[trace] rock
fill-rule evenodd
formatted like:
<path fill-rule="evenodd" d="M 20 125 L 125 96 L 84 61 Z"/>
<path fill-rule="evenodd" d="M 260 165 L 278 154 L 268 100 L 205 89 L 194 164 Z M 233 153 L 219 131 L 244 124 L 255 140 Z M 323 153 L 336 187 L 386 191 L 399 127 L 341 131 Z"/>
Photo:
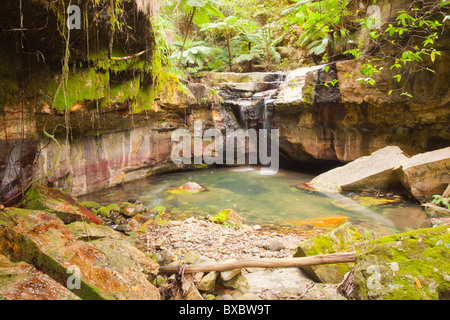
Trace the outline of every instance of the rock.
<path fill-rule="evenodd" d="M 313 95 L 314 87 L 309 84 L 307 78 L 311 77 L 324 67 L 323 65 L 309 67 L 296 69 L 288 73 L 285 81 L 280 86 L 278 95 L 274 103 L 276 110 L 291 113 L 298 110 L 299 107 L 303 107 L 312 103 L 314 98 Z"/>
<path fill-rule="evenodd" d="M 214 288 L 216 283 L 217 277 L 217 272 L 210 272 L 203 277 L 197 287 L 198 290 L 200 291 L 207 292 L 211 292 Z"/>
<path fill-rule="evenodd" d="M 220 279 L 225 282 L 230 280 L 237 275 L 243 271 L 240 269 L 231 269 L 233 270 L 229 270 L 221 272 L 220 273 Z"/>
<path fill-rule="evenodd" d="M 206 190 L 202 186 L 195 182 L 186 182 L 186 183 L 179 187 L 178 189 L 188 191 L 195 191 L 197 192 Z"/>
<path fill-rule="evenodd" d="M 434 218 L 450 218 L 450 210 L 440 206 L 437 206 L 433 204 L 429 203 L 424 203 L 426 204 L 422 204 L 422 206 L 425 210 L 428 216 Z"/>
<path fill-rule="evenodd" d="M 164 284 L 165 284 L 167 280 L 162 276 L 161 275 L 157 275 L 154 282 L 154 285 L 159 288 L 160 287 Z"/>
<path fill-rule="evenodd" d="M 443 194 L 442 193 L 443 198 L 450 198 L 450 184 L 449 184 Z"/>
<path fill-rule="evenodd" d="M 357 260 L 352 277 L 348 277 L 345 281 L 352 281 L 355 289 L 349 294 L 349 298 L 368 300 L 428 300 L 447 299 L 450 295 L 450 228 L 445 226 L 430 228 L 425 228 L 375 239 L 367 243 L 362 249 L 357 252 Z"/>
<path fill-rule="evenodd" d="M 232 209 L 226 209 L 224 210 L 223 210 L 213 217 L 212 216 L 209 220 L 216 223 L 223 224 L 227 224 L 235 228 L 241 228 L 242 224 L 242 219 L 237 212 L 236 212 Z"/>
<path fill-rule="evenodd" d="M 188 88 L 182 89 L 178 81 L 171 78 L 164 81 L 164 86 L 162 90 L 158 92 L 158 96 L 156 100 L 157 104 L 164 109 L 183 109 L 197 104 L 198 103 L 195 96 Z"/>
<path fill-rule="evenodd" d="M 0 254 L 0 300 L 79 300 L 80 298 L 71 292 L 65 287 L 58 283 L 47 275 L 39 271 L 31 265 L 24 262 L 13 263 L 7 258 L 4 255 Z"/>
<path fill-rule="evenodd" d="M 120 209 L 120 213 L 127 217 L 132 217 L 136 215 L 145 211 L 146 210 L 142 203 L 133 204 L 128 202 L 125 202 L 121 204 Z"/>
<path fill-rule="evenodd" d="M 392 190 L 401 184 L 394 170 L 399 164 L 409 158 L 404 154 L 400 148 L 393 146 L 389 146 L 372 153 L 370 156 L 362 157 L 346 165 L 328 171 L 318 176 L 310 181 L 310 185 L 320 191 L 329 192 L 354 191 Z"/>
<path fill-rule="evenodd" d="M 128 225 L 135 231 L 138 231 L 142 229 L 146 228 L 147 225 L 152 222 L 149 217 L 141 214 L 137 214 L 128 221 Z"/>
<path fill-rule="evenodd" d="M 116 230 L 124 233 L 133 231 L 133 229 L 130 225 L 126 224 L 121 224 L 117 226 Z"/>
<path fill-rule="evenodd" d="M 224 83 L 244 83 L 255 82 L 259 83 L 268 82 L 272 82 L 279 78 L 283 74 L 275 72 L 252 72 L 246 73 L 224 72 L 219 73 L 215 72 L 209 72 L 204 75 L 208 81 L 216 85 Z"/>
<path fill-rule="evenodd" d="M 166 191 L 169 193 L 175 194 L 186 195 L 195 194 L 201 192 L 206 191 L 206 189 L 197 183 L 195 182 L 188 182 L 177 188 L 173 188 Z"/>
<path fill-rule="evenodd" d="M 303 220 L 287 220 L 282 223 L 286 223 L 300 226 L 307 225 L 318 227 L 336 227 L 344 223 L 348 220 L 348 217 L 344 216 L 332 216 L 328 217 L 322 217 Z"/>
<path fill-rule="evenodd" d="M 58 189 L 48 188 L 35 184 L 27 191 L 24 198 L 21 203 L 21 206 L 33 210 L 43 210 L 54 213 L 65 223 L 69 223 L 77 221 L 90 220 L 98 225 L 104 223 L 90 211 L 77 202 L 72 197 L 68 196 Z"/>
<path fill-rule="evenodd" d="M 98 202 L 92 201 L 88 201 L 80 203 L 82 206 L 90 210 L 93 209 L 97 210 L 101 207 L 102 207 Z"/>
<path fill-rule="evenodd" d="M 222 281 L 221 284 L 226 288 L 236 290 L 243 291 L 247 290 L 249 286 L 248 285 L 246 278 L 242 273 L 238 273 L 238 274 L 234 276 L 234 277 L 227 281 Z"/>
<path fill-rule="evenodd" d="M 361 241 L 363 239 L 361 235 L 354 227 L 354 226 L 347 222 L 328 233 L 323 235 L 317 235 L 313 238 L 304 242 L 300 243 L 293 257 L 302 257 L 335 253 L 345 251 L 350 247 Z M 350 263 L 339 263 L 341 264 L 321 265 L 300 268 L 306 273 L 315 281 L 326 283 L 339 283 L 343 280 L 343 276 L 349 271 L 352 264 Z"/>
<path fill-rule="evenodd" d="M 149 281 L 153 281 L 159 270 L 159 265 L 134 246 L 123 240 L 115 238 L 102 238 L 88 242 L 93 245 L 109 258 L 109 262 L 107 266 L 119 272 L 126 270 L 128 274 L 130 272 L 134 272 L 136 277 L 139 277 L 139 272 L 147 275 Z"/>
<path fill-rule="evenodd" d="M 446 147 L 450 144 L 450 133 L 448 125 L 450 95 L 447 88 L 441 89 L 449 75 L 450 54 L 446 53 L 432 65 L 435 73 L 423 74 L 419 77 L 410 77 L 405 84 L 411 90 L 412 100 L 401 94 L 401 90 L 387 93 L 397 85 L 388 67 L 373 75 L 377 85 L 360 84 L 355 79 L 361 78 L 359 72 L 364 62 L 352 60 L 341 61 L 328 65 L 330 71 L 325 73 L 324 66 L 317 70 L 311 70 L 307 67 L 292 71 L 280 88 L 280 93 L 275 103 L 275 112 L 274 117 L 275 127 L 279 129 L 280 145 L 280 152 L 295 160 L 308 163 L 315 163 L 329 161 L 338 161 L 346 163 L 367 155 L 386 146 L 395 145 L 411 155 Z M 332 80 L 338 80 L 336 87 L 329 84 L 327 88 L 323 83 Z M 297 81 L 292 84 L 292 78 L 296 72 L 299 76 Z"/>
<path fill-rule="evenodd" d="M 102 217 L 106 218 L 110 217 L 110 211 L 107 209 L 108 208 L 103 206 L 101 207 L 97 210 L 97 214 L 101 216 Z"/>
<path fill-rule="evenodd" d="M 419 201 L 423 202 L 431 200 L 433 195 L 442 195 L 450 182 L 450 147 L 424 153 L 418 154 L 408 159 L 406 159 L 400 163 L 397 172 L 404 187 Z"/>
<path fill-rule="evenodd" d="M 285 249 L 285 247 L 284 243 L 280 241 L 275 239 L 275 240 L 270 241 L 266 246 L 267 250 L 274 251 L 281 251 L 281 250 Z"/>
<path fill-rule="evenodd" d="M 137 300 L 148 299 L 160 299 L 159 291 L 147 280 L 147 275 L 125 268 L 112 268 L 108 266 L 112 263 L 116 266 L 120 265 L 111 261 L 112 257 L 107 256 L 92 244 L 75 239 L 70 232 L 56 215 L 45 211 L 27 210 L 15 208 L 8 208 L 0 214 L 0 253 L 6 255 L 13 261 L 22 261 L 32 264 L 39 270 L 45 273 L 61 284 L 65 284 L 69 281 L 72 274 L 77 270 L 80 276 L 80 286 L 70 290 L 82 299 L 117 299 L 122 300 L 133 299 Z M 113 241 L 120 241 L 112 239 L 107 239 Z"/>
<path fill-rule="evenodd" d="M 103 238 L 122 239 L 123 235 L 119 232 L 115 231 L 109 227 L 101 225 L 97 225 L 90 223 L 82 222 L 78 221 L 65 225 L 75 239 L 86 241 L 94 240 L 99 238 Z"/>

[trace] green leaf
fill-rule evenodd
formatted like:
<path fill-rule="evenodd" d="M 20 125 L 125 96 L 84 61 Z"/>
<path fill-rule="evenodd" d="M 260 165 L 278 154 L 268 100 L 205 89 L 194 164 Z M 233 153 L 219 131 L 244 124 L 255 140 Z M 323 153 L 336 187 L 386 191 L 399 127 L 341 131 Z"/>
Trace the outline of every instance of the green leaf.
<path fill-rule="evenodd" d="M 434 50 L 432 53 L 431 51 L 430 58 L 433 63 L 435 61 L 436 53 Z"/>
<path fill-rule="evenodd" d="M 401 96 L 405 95 L 406 96 L 410 98 L 414 98 L 413 97 L 411 94 L 404 92 L 400 94 L 402 95 Z"/>

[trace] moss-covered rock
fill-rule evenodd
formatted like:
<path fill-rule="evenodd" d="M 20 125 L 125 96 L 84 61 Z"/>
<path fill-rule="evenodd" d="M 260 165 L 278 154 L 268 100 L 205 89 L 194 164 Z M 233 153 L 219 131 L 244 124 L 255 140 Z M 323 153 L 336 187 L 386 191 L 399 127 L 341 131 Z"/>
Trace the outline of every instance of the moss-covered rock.
<path fill-rule="evenodd" d="M 99 219 L 90 211 L 72 198 L 58 189 L 48 188 L 35 184 L 28 189 L 21 203 L 22 207 L 33 210 L 44 210 L 55 214 L 65 223 L 71 223 L 77 221 L 91 220 L 97 224 L 102 224 L 103 222 Z"/>
<path fill-rule="evenodd" d="M 217 277 L 217 272 L 213 271 L 206 274 L 201 280 L 197 287 L 198 290 L 204 292 L 211 292 L 214 288 L 216 283 Z"/>
<path fill-rule="evenodd" d="M 111 258 L 92 244 L 75 240 L 71 233 L 56 215 L 43 211 L 26 210 L 15 208 L 8 208 L 0 213 L 0 253 L 6 255 L 12 262 L 23 261 L 33 265 L 37 269 L 45 273 L 56 281 L 65 286 L 77 269 L 79 276 L 80 287 L 68 288 L 80 298 L 92 300 L 113 299 L 159 299 L 159 291 L 146 279 L 146 275 L 137 276 L 126 268 L 113 268 L 109 266 Z"/>
<path fill-rule="evenodd" d="M 88 241 L 95 240 L 101 238 L 123 239 L 123 235 L 120 233 L 107 226 L 99 225 L 95 225 L 95 224 L 78 221 L 73 223 L 66 225 L 67 228 L 71 233 L 74 238 L 84 241 Z"/>
<path fill-rule="evenodd" d="M 88 201 L 80 203 L 80 204 L 86 208 L 91 210 L 93 209 L 98 210 L 101 206 L 102 205 L 97 202 L 93 201 Z"/>
<path fill-rule="evenodd" d="M 153 281 L 158 273 L 159 269 L 159 265 L 141 251 L 126 241 L 116 238 L 105 237 L 94 240 L 88 243 L 92 244 L 108 257 L 109 261 L 109 267 L 119 272 L 125 270 L 129 273 L 133 274 L 134 281 L 141 279 L 145 274 L 148 281 Z"/>
<path fill-rule="evenodd" d="M 407 300 L 438 299 L 448 299 L 450 295 L 450 226 L 437 227 L 420 229 L 376 239 L 366 244 L 362 249 L 357 252 L 357 260 L 353 274 L 355 289 L 350 296 L 359 299 Z"/>
<path fill-rule="evenodd" d="M 101 207 L 97 210 L 97 215 L 101 216 L 102 217 L 106 218 L 110 216 L 110 211 L 107 209 L 108 208 L 103 206 Z"/>
<path fill-rule="evenodd" d="M 352 224 L 348 222 L 323 235 L 318 235 L 311 239 L 304 242 L 300 243 L 293 257 L 302 257 L 335 253 L 347 250 L 357 243 L 363 240 L 362 236 L 355 228 Z M 338 283 L 342 281 L 344 276 L 350 269 L 353 264 L 351 263 L 339 263 L 341 264 L 324 265 L 320 265 L 302 268 L 310 277 L 316 281 L 327 283 Z"/>
<path fill-rule="evenodd" d="M 241 228 L 242 226 L 242 219 L 239 215 L 238 213 L 231 209 L 225 209 L 220 212 L 216 215 L 210 218 L 209 221 L 217 223 L 227 225 L 237 228 Z"/>
<path fill-rule="evenodd" d="M 132 217 L 136 215 L 145 211 L 145 208 L 142 204 L 138 203 L 139 204 L 134 204 L 127 202 L 123 202 L 120 207 L 120 213 L 125 216 L 128 217 Z"/>

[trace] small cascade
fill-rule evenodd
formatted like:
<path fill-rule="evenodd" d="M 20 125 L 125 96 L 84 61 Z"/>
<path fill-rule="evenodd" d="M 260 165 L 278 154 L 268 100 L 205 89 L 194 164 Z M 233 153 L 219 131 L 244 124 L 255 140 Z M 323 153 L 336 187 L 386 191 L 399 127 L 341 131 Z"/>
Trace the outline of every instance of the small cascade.
<path fill-rule="evenodd" d="M 251 82 L 237 83 L 222 83 L 220 93 L 223 99 L 223 104 L 228 111 L 234 115 L 241 128 L 246 130 L 250 128 L 259 129 L 271 129 L 271 116 L 274 104 L 279 87 L 286 77 L 286 73 L 254 73 L 249 75 Z"/>

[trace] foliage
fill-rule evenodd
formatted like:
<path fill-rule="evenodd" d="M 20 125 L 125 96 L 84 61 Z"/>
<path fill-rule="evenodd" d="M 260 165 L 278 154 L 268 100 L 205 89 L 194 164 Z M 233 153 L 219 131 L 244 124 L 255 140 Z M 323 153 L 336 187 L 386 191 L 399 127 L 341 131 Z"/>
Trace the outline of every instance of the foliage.
<path fill-rule="evenodd" d="M 185 44 L 184 50 L 182 54 L 182 61 L 186 63 L 188 66 L 195 67 L 202 69 L 207 62 L 208 58 L 212 51 L 212 48 L 208 46 L 205 41 L 193 41 L 188 39 Z M 179 50 L 174 51 L 171 57 L 172 61 L 173 60 L 179 59 L 181 53 L 181 49 L 184 43 L 180 41 L 175 41 L 174 46 Z"/>
<path fill-rule="evenodd" d="M 327 48 L 334 42 L 338 42 L 338 39 L 348 37 L 349 31 L 343 25 L 343 21 L 344 17 L 353 14 L 346 9 L 349 1 L 331 0 L 320 1 L 306 0 L 301 0 L 294 4 L 287 7 L 282 13 L 285 18 L 286 25 L 284 30 L 289 31 L 288 26 L 296 25 L 303 30 L 297 41 L 300 46 L 305 46 L 309 49 L 308 54 L 313 55 L 321 55 L 325 53 Z"/>
<path fill-rule="evenodd" d="M 441 52 L 437 49 L 436 44 L 442 31 L 444 21 L 447 17 L 442 8 L 445 3 L 444 1 L 435 1 L 419 7 L 414 3 L 409 4 L 404 10 L 399 10 L 396 14 L 395 20 L 378 29 L 370 29 L 369 18 L 361 19 L 360 21 L 362 28 L 366 28 L 370 30 L 369 36 L 373 47 L 377 49 L 387 46 L 391 48 L 393 53 L 379 52 L 383 58 L 382 62 L 380 58 L 377 63 L 372 63 L 375 61 L 366 59 L 360 74 L 367 76 L 364 81 L 374 85 L 375 81 L 372 77 L 373 73 L 378 73 L 385 68 L 398 72 L 392 76 L 399 85 L 404 78 L 409 79 L 410 73 L 416 70 L 426 70 L 430 72 L 435 72 L 427 65 L 434 63 L 437 56 L 441 55 Z M 364 53 L 362 48 L 356 48 L 345 52 L 353 55 L 357 60 Z M 394 91 L 400 91 L 400 95 L 406 96 L 412 98 L 410 93 L 403 91 L 406 85 L 406 81 L 403 81 L 403 86 L 398 89 L 390 90 L 389 95 Z M 428 57 L 428 62 L 423 58 Z"/>
<path fill-rule="evenodd" d="M 450 198 L 444 198 L 443 196 L 439 195 L 433 195 L 433 198 L 432 203 L 439 206 L 446 208 L 450 210 Z"/>

